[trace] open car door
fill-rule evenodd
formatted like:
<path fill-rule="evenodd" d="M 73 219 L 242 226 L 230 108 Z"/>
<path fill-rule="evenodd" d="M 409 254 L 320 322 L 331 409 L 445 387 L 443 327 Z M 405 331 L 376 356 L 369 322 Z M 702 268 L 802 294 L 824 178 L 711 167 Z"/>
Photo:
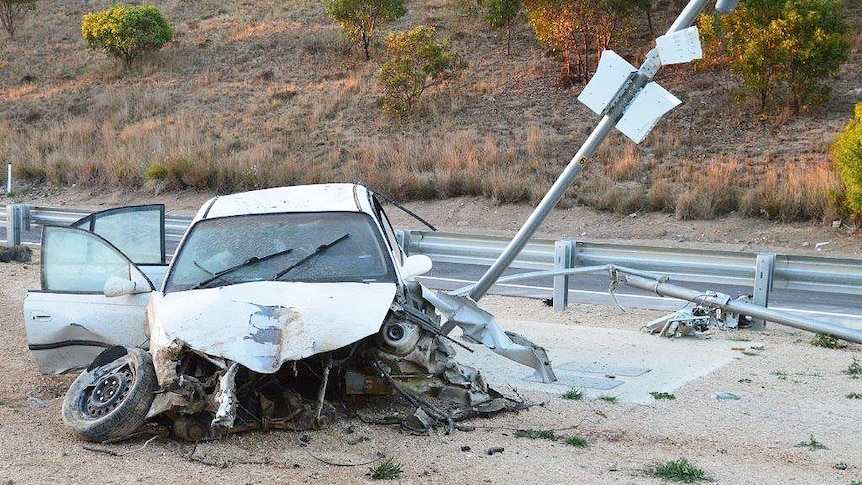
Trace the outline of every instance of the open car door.
<path fill-rule="evenodd" d="M 159 269 L 164 267 L 164 207 L 159 205 L 113 209 L 89 215 L 69 227 L 44 227 L 42 239 L 41 266 L 41 290 L 28 292 L 24 305 L 24 315 L 29 347 L 40 371 L 44 373 L 62 373 L 86 367 L 106 347 L 117 345 L 147 347 L 149 342 L 145 332 L 146 306 L 155 287 L 137 264 Z M 109 282 L 116 288 L 116 282 L 123 282 L 124 291 L 106 290 Z"/>

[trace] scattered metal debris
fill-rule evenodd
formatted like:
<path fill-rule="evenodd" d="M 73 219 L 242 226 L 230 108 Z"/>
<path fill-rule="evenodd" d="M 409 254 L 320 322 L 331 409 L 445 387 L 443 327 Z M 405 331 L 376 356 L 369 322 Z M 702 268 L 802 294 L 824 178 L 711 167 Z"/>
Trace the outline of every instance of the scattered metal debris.
<path fill-rule="evenodd" d="M 642 328 L 649 333 L 654 333 L 664 337 L 674 338 L 690 335 L 701 337 L 707 337 L 707 332 L 712 329 L 735 329 L 749 325 L 750 321 L 740 314 L 719 308 L 702 305 L 697 305 L 691 309 L 685 308 L 651 321 Z M 750 297 L 746 294 L 737 298 L 736 301 L 748 302 Z"/>

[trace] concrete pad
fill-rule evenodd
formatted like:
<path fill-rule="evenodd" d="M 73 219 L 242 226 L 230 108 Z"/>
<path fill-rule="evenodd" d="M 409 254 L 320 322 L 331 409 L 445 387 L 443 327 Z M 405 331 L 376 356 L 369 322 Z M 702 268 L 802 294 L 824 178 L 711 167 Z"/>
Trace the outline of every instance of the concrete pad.
<path fill-rule="evenodd" d="M 593 328 L 534 322 L 500 322 L 504 329 L 522 334 L 546 349 L 553 365 L 558 381 L 551 384 L 544 384 L 535 380 L 531 369 L 504 358 L 483 346 L 469 345 L 475 352 L 458 351 L 458 362 L 479 368 L 489 385 L 503 391 L 512 387 L 518 390 L 527 390 L 559 395 L 573 388 L 582 389 L 587 397 L 615 396 L 621 401 L 644 404 L 655 402 L 649 392 L 671 392 L 688 382 L 704 376 L 743 355 L 732 347 L 755 347 L 759 343 L 731 341 L 717 338 L 705 339 L 690 337 L 672 339 L 636 331 L 602 328 Z"/>

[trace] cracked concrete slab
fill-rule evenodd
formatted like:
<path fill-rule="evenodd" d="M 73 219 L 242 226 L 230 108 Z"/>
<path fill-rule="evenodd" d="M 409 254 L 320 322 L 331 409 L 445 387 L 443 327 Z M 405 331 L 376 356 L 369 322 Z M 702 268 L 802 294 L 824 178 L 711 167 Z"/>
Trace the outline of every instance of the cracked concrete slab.
<path fill-rule="evenodd" d="M 548 385 L 534 380 L 530 369 L 507 360 L 480 346 L 470 345 L 474 353 L 459 352 L 458 361 L 479 368 L 492 388 L 507 389 L 510 385 L 516 389 L 559 395 L 573 388 L 582 389 L 587 397 L 614 396 L 621 401 L 650 405 L 654 400 L 650 392 L 671 392 L 690 381 L 703 377 L 735 359 L 744 357 L 739 349 L 759 345 L 753 342 L 740 342 L 722 339 L 718 336 L 708 339 L 690 337 L 671 339 L 636 331 L 605 328 L 593 328 L 536 322 L 505 321 L 500 324 L 506 330 L 530 335 L 534 342 L 546 348 L 559 380 Z"/>

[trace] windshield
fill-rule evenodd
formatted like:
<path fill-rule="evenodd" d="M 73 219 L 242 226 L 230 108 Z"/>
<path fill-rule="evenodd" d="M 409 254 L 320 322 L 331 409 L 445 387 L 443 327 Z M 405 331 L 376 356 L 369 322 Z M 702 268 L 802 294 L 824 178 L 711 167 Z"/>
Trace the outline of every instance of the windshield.
<path fill-rule="evenodd" d="M 396 282 L 395 273 L 381 237 L 371 217 L 363 213 L 327 212 L 323 213 L 289 213 L 239 216 L 204 220 L 195 224 L 176 257 L 165 285 L 166 292 L 267 280 L 313 282 Z"/>

